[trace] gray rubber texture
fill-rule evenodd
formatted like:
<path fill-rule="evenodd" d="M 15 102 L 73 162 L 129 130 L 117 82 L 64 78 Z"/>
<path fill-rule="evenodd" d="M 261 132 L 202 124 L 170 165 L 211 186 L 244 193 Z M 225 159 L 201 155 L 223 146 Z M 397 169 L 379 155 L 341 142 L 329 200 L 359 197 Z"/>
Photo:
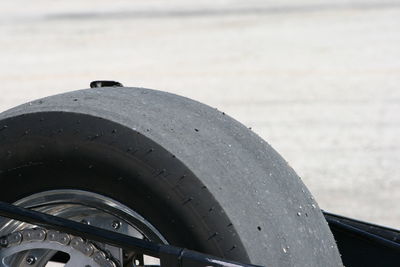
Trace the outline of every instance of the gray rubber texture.
<path fill-rule="evenodd" d="M 176 224 L 180 227 L 176 233 L 162 233 L 172 240 L 175 234 L 178 245 L 190 245 L 186 239 L 193 239 L 193 248 L 227 258 L 267 266 L 342 266 L 339 253 L 332 235 L 317 204 L 298 176 L 282 157 L 262 139 L 246 127 L 218 110 L 189 99 L 160 91 L 138 88 L 100 88 L 76 91 L 41 99 L 15 108 L 0 114 L 0 155 L 3 160 L 0 168 L 1 182 L 6 184 L 7 175 L 16 169 L 23 169 L 22 164 L 40 149 L 33 142 L 46 142 L 45 138 L 55 140 L 59 138 L 60 142 L 52 141 L 52 146 L 57 148 L 57 157 L 71 154 L 71 146 L 87 148 L 93 144 L 96 154 L 116 155 L 112 157 L 105 156 L 99 161 L 114 160 L 113 166 L 127 162 L 125 177 L 116 179 L 114 185 L 103 190 L 116 199 L 127 193 L 117 192 L 119 183 L 125 188 L 132 186 L 132 190 L 142 185 L 154 207 L 165 207 L 168 211 L 162 210 L 147 214 L 145 201 L 136 207 L 144 217 L 149 216 L 151 222 L 164 231 L 175 228 L 171 225 Z M 83 178 L 81 188 L 102 192 L 101 186 Z M 142 200 L 133 194 L 120 200 L 130 206 L 134 206 Z M 133 175 L 129 168 L 145 168 L 144 174 Z M 31 148 L 16 148 L 19 142 Z M 157 212 L 165 216 L 158 218 Z M 74 119 L 78 124 L 71 124 Z"/>

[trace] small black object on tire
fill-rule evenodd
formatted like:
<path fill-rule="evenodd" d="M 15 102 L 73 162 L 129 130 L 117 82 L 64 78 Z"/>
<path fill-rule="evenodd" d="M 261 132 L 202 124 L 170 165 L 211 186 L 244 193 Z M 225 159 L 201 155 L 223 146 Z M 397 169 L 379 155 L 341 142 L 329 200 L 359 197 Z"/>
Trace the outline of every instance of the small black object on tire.
<path fill-rule="evenodd" d="M 90 87 L 93 88 L 110 87 L 123 87 L 123 86 L 120 82 L 109 80 L 95 80 L 90 83 Z"/>

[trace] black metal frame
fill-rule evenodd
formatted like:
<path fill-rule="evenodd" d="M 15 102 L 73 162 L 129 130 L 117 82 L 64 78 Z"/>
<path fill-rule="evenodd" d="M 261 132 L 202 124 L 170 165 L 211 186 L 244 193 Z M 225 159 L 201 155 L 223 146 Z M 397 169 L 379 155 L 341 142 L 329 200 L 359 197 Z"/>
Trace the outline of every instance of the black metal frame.
<path fill-rule="evenodd" d="M 229 261 L 213 256 L 169 245 L 159 244 L 117 233 L 92 226 L 39 212 L 23 208 L 10 204 L 4 202 L 0 202 L 0 216 L 9 218 L 25 222 L 43 227 L 47 229 L 51 229 L 56 230 L 91 240 L 109 244 L 126 250 L 159 258 L 162 267 L 261 267 L 254 265 L 246 264 Z"/>
<path fill-rule="evenodd" d="M 400 266 L 400 231 L 393 229 L 364 222 L 325 212 L 324 213 L 325 217 L 335 238 L 338 247 L 342 257 L 343 264 L 347 267 L 375 267 L 379 266 L 392 267 L 396 267 Z"/>

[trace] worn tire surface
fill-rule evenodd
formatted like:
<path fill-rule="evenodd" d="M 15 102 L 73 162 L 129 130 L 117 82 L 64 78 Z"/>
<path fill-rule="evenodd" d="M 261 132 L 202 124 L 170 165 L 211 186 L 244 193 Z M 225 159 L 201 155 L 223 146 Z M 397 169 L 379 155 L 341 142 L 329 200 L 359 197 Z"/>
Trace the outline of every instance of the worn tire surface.
<path fill-rule="evenodd" d="M 54 96 L 35 101 L 4 112 L 0 116 L 0 182 L 7 190 L 1 194 L 1 200 L 11 202 L 33 193 L 52 189 L 71 188 L 86 190 L 109 196 L 131 207 L 157 227 L 170 243 L 234 260 L 267 266 L 341 266 L 341 260 L 333 238 L 318 206 L 300 179 L 282 158 L 263 140 L 244 126 L 223 113 L 200 103 L 168 93 L 140 88 L 100 88 L 82 90 Z"/>

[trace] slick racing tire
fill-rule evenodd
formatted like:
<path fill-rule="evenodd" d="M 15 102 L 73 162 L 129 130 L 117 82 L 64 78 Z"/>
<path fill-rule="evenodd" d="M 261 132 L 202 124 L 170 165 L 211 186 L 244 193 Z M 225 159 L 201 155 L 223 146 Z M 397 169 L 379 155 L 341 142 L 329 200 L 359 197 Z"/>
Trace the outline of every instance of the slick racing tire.
<path fill-rule="evenodd" d="M 3 112 L 0 116 L 0 181 L 2 190 L 0 200 L 29 207 L 49 205 L 55 201 L 68 203 L 80 197 L 82 202 L 98 199 L 98 203 L 120 203 L 111 206 L 122 206 L 117 211 L 138 215 L 130 223 L 144 222 L 143 237 L 156 242 L 163 242 L 236 261 L 266 266 L 341 266 L 341 260 L 332 235 L 317 204 L 298 176 L 274 149 L 253 132 L 224 113 L 192 100 L 169 93 L 141 88 L 115 87 L 104 87 L 70 92 L 34 101 Z"/>

